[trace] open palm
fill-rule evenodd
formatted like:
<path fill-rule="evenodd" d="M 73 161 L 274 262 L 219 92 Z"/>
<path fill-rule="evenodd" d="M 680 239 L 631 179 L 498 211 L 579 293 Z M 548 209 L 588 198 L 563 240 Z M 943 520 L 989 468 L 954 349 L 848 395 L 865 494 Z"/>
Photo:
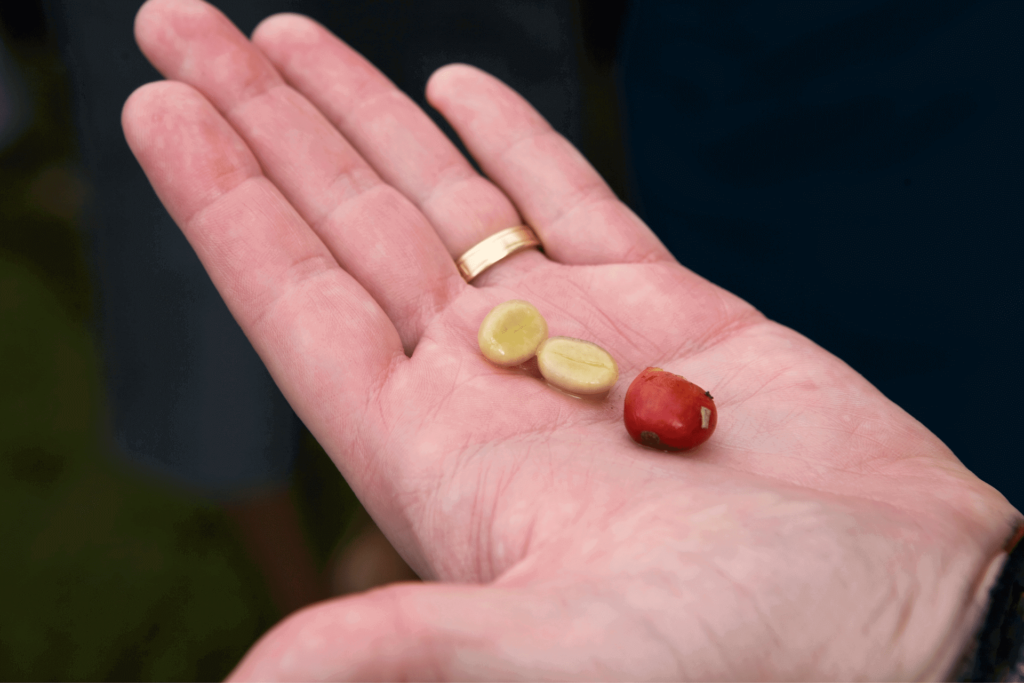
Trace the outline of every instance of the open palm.
<path fill-rule="evenodd" d="M 940 441 L 837 358 L 678 264 L 642 222 L 621 204 L 581 156 L 509 88 L 471 66 L 446 66 L 428 84 L 428 98 L 453 126 L 490 180 L 477 173 L 421 110 L 352 50 L 308 18 L 284 14 L 263 22 L 249 42 L 222 14 L 199 0 L 150 0 L 138 14 L 136 36 L 148 58 L 170 80 L 141 87 L 124 107 L 125 135 L 148 176 L 292 406 L 333 459 L 382 529 L 422 577 L 444 583 L 404 584 L 314 606 L 286 620 L 257 644 L 233 675 L 238 678 L 456 678 L 914 678 L 942 676 L 953 663 L 985 599 L 980 589 L 1020 515 L 999 493 L 970 474 Z M 622 379 L 605 399 L 584 401 L 553 390 L 530 367 L 503 369 L 487 363 L 475 345 L 478 324 L 493 306 L 511 298 L 528 299 L 546 316 L 551 333 L 594 340 L 617 358 Z M 627 382 L 651 364 L 686 376 L 715 395 L 720 425 L 712 441 L 681 457 L 632 443 L 621 420 Z M 546 247 L 509 257 L 467 286 L 452 259 L 496 231 L 525 221 L 535 229 Z M 964 396 L 964 419 L 982 419 L 980 407 Z"/>

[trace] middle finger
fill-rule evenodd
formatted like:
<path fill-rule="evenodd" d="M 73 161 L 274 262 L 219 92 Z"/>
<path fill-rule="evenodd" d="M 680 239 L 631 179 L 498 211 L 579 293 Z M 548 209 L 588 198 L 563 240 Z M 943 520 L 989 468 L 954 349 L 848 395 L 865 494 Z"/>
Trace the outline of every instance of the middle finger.
<path fill-rule="evenodd" d="M 341 265 L 376 299 L 398 330 L 407 351 L 414 347 L 428 322 L 466 287 L 445 247 L 425 216 L 400 192 L 385 182 L 311 102 L 287 85 L 261 52 L 220 11 L 200 0 L 149 0 L 138 12 L 135 28 L 136 38 L 145 55 L 166 77 L 185 82 L 200 91 L 222 114 L 245 141 L 269 177 L 323 241 Z"/>
<path fill-rule="evenodd" d="M 423 212 L 446 245 L 452 258 L 457 258 L 474 245 L 500 230 L 524 223 L 517 209 L 507 195 L 488 179 L 480 175 L 423 110 L 365 58 L 311 18 L 295 14 L 280 14 L 263 21 L 254 32 L 252 40 L 288 81 L 314 103 L 361 153 L 386 182 L 397 188 Z M 539 252 L 530 249 L 513 257 L 520 267 L 543 260 Z M 508 259 L 498 270 L 504 273 L 517 270 Z M 486 275 L 473 284 L 485 283 Z"/>

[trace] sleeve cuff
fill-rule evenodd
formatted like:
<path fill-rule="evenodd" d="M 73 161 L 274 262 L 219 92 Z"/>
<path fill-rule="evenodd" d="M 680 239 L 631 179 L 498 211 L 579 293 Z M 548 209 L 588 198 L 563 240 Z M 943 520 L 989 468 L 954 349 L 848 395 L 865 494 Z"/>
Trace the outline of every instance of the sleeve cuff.
<path fill-rule="evenodd" d="M 1024 524 L 1021 524 L 1007 546 L 1008 558 L 997 581 L 990 591 L 989 607 L 982 626 L 969 645 L 960 664 L 954 672 L 952 681 L 990 681 L 1024 683 L 1024 544 L 1021 540 L 1024 535 Z"/>

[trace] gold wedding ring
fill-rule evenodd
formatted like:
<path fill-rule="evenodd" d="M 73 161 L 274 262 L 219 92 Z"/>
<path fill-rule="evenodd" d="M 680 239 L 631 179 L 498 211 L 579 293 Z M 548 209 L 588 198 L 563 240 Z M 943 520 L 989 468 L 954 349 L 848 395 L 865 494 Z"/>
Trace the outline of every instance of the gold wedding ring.
<path fill-rule="evenodd" d="M 521 225 L 505 229 L 485 239 L 469 249 L 458 259 L 456 263 L 460 272 L 467 283 L 471 281 L 481 273 L 505 258 L 524 249 L 536 246 L 541 244 L 535 233 L 528 226 Z"/>

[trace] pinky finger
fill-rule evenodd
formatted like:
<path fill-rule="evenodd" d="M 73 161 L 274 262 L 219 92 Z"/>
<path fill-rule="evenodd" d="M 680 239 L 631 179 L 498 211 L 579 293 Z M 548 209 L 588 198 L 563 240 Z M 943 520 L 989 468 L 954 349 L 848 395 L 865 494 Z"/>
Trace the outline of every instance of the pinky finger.
<path fill-rule="evenodd" d="M 353 452 L 343 443 L 332 443 L 331 436 L 353 432 L 330 427 L 342 415 L 349 415 L 355 424 L 362 424 L 367 395 L 374 394 L 388 364 L 405 355 L 396 329 L 379 305 L 336 261 L 330 251 L 268 179 L 241 138 L 202 95 L 186 84 L 164 81 L 142 86 L 126 102 L 121 118 L 128 143 L 165 207 L 185 234 L 232 313 L 296 412 L 329 452 Z M 338 463 L 346 477 L 353 476 L 352 464 Z"/>

